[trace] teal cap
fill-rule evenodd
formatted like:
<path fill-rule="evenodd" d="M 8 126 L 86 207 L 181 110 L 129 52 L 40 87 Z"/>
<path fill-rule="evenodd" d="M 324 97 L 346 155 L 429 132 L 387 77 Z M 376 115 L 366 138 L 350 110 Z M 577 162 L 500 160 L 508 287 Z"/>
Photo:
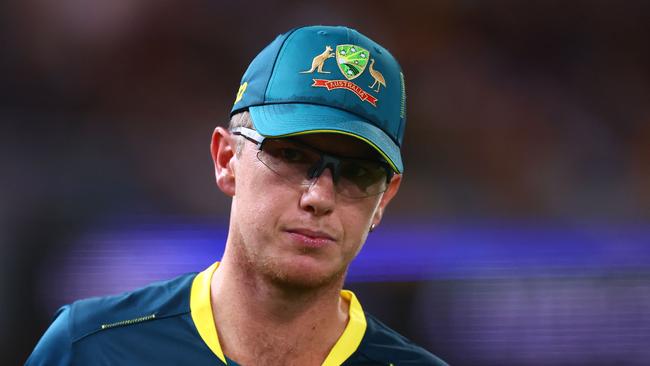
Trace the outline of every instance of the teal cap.
<path fill-rule="evenodd" d="M 280 35 L 256 56 L 243 76 L 231 115 L 247 109 L 251 115 L 255 129 L 265 137 L 285 137 L 313 133 L 337 133 L 354 136 L 364 141 L 376 149 L 396 173 L 403 173 L 403 166 L 400 150 L 403 139 L 406 117 L 404 76 L 398 63 L 388 50 L 357 31 L 346 27 L 320 26 L 311 26 L 295 29 Z"/>

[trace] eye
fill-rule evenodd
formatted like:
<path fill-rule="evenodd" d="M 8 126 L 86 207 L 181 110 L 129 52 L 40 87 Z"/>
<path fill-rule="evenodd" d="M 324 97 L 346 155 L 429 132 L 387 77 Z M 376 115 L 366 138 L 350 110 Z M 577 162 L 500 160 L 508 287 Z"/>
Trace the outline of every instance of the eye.
<path fill-rule="evenodd" d="M 305 155 L 303 151 L 293 148 L 287 148 L 289 147 L 280 149 L 279 153 L 279 157 L 285 161 L 294 163 L 295 162 L 301 162 L 305 160 Z"/>
<path fill-rule="evenodd" d="M 359 178 L 367 176 L 369 172 L 367 168 L 359 164 L 347 164 L 344 169 L 343 175 L 349 178 Z"/>
<path fill-rule="evenodd" d="M 384 169 L 379 165 L 366 162 L 349 162 L 341 166 L 341 176 L 353 184 L 358 188 L 365 192 L 370 189 L 376 189 L 382 187 L 381 183 L 386 180 L 386 174 Z"/>

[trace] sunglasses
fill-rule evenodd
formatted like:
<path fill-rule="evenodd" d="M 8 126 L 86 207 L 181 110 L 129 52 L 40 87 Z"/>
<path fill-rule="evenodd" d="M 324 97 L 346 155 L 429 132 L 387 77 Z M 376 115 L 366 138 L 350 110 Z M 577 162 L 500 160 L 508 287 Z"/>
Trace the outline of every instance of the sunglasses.
<path fill-rule="evenodd" d="M 328 167 L 331 172 L 336 192 L 350 198 L 364 198 L 385 192 L 394 173 L 387 163 L 379 160 L 343 157 L 324 152 L 300 141 L 289 138 L 267 138 L 259 134 L 256 130 L 244 127 L 236 127 L 231 130 L 232 134 L 241 136 L 256 144 L 258 148 L 257 157 L 265 166 L 291 184 L 310 186 Z"/>

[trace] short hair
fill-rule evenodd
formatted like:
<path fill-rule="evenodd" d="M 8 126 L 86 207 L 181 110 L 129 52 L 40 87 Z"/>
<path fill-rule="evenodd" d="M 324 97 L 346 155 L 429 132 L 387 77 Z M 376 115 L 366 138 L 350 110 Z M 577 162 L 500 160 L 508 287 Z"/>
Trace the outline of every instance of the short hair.
<path fill-rule="evenodd" d="M 229 122 L 228 128 L 231 130 L 234 128 L 239 127 L 254 128 L 252 120 L 250 113 L 246 110 L 238 113 L 232 116 Z M 237 140 L 236 151 L 236 156 L 240 156 L 245 140 L 241 138 Z"/>
<path fill-rule="evenodd" d="M 251 120 L 250 113 L 246 110 L 243 111 L 238 113 L 232 116 L 229 123 L 229 129 L 234 129 L 232 128 L 240 127 L 253 128 L 252 118 Z"/>

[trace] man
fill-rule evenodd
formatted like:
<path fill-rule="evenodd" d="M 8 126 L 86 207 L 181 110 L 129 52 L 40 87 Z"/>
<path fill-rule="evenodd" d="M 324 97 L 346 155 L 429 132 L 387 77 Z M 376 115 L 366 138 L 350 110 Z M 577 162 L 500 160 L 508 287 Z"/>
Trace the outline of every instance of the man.
<path fill-rule="evenodd" d="M 62 308 L 28 360 L 27 365 L 303 365 L 445 365 L 442 361 L 364 313 L 354 293 L 342 289 L 348 266 L 361 248 L 369 232 L 379 224 L 386 207 L 398 191 L 403 169 L 400 152 L 405 120 L 405 88 L 400 66 L 387 50 L 356 31 L 343 27 L 314 26 L 296 29 L 279 36 L 255 58 L 244 75 L 232 110 L 230 130 L 216 127 L 211 144 L 217 186 L 232 199 L 229 232 L 223 259 L 199 274 L 186 275 L 122 295 L 82 300 Z"/>

